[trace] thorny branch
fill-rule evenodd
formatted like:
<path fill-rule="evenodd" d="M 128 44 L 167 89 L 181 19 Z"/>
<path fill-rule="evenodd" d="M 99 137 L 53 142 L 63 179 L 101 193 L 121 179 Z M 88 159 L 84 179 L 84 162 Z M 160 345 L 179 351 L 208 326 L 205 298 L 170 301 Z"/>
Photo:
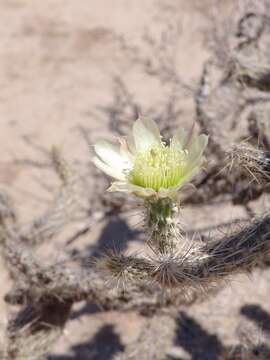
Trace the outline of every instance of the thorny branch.
<path fill-rule="evenodd" d="M 24 227 L 20 226 L 12 202 L 5 193 L 0 193 L 0 242 L 2 253 L 14 282 L 12 290 L 6 295 L 6 301 L 12 304 L 19 304 L 21 308 L 16 317 L 10 321 L 6 331 L 6 344 L 0 351 L 0 357 L 4 359 L 44 359 L 64 327 L 74 303 L 83 300 L 95 303 L 105 310 L 111 309 L 126 310 L 136 309 L 148 315 L 162 308 L 189 303 L 200 299 L 205 290 L 218 288 L 226 279 L 239 272 L 250 273 L 255 267 L 267 265 L 269 261 L 270 239 L 270 213 L 253 221 L 248 227 L 217 240 L 208 240 L 205 244 L 186 243 L 174 253 L 143 255 L 128 255 L 112 253 L 98 260 L 95 267 L 83 267 L 74 261 L 76 266 L 69 266 L 68 261 L 46 264 L 35 256 L 31 247 L 56 236 L 80 208 L 80 187 L 77 176 L 71 172 L 57 151 L 53 151 L 53 162 L 62 184 L 60 191 L 49 209 L 40 217 Z M 163 110 L 167 117 L 162 112 L 155 115 L 165 119 L 164 129 L 169 130 L 167 122 L 173 117 L 172 127 L 181 112 L 175 93 L 180 89 L 195 96 L 196 120 L 201 130 L 210 135 L 209 164 L 207 171 L 196 182 L 197 190 L 187 194 L 183 202 L 194 203 L 210 202 L 219 196 L 228 196 L 232 202 L 244 205 L 269 191 L 269 172 L 270 130 L 268 117 L 261 114 L 270 112 L 269 83 L 270 71 L 267 41 L 270 33 L 269 18 L 265 9 L 246 10 L 236 19 L 232 19 L 234 32 L 228 32 L 228 37 L 216 38 L 214 55 L 205 63 L 197 91 L 182 83 L 176 71 L 172 55 L 167 62 L 162 53 L 156 64 L 143 59 L 146 70 L 152 76 L 159 75 L 161 82 L 171 82 L 171 97 Z M 116 131 L 121 132 L 127 112 L 137 114 L 141 109 L 121 80 L 116 79 L 116 86 L 118 90 L 115 100 L 121 109 L 112 107 L 102 109 L 110 115 L 110 124 Z M 115 289 L 115 279 L 117 284 L 124 284 L 124 288 Z M 239 139 L 238 126 L 244 129 Z M 132 345 L 127 354 L 135 354 Z M 146 39 L 150 45 L 154 43 L 151 38 Z M 228 144 L 233 146 L 228 152 Z M 221 31 L 213 31 L 218 35 Z M 240 147 L 234 145 L 241 142 Z M 142 346 L 147 346 L 147 340 Z"/>

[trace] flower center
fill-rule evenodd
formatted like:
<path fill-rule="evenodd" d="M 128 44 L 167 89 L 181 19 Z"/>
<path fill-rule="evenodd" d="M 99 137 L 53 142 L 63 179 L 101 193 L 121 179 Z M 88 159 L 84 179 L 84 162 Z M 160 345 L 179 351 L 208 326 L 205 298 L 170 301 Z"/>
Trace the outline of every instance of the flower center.
<path fill-rule="evenodd" d="M 133 184 L 146 188 L 151 188 L 158 192 L 162 188 L 168 188 L 177 186 L 182 178 L 186 164 L 186 151 L 181 150 L 168 146 L 162 145 L 153 147 L 145 152 L 138 153 L 135 159 L 133 168 L 128 175 L 128 181 Z"/>

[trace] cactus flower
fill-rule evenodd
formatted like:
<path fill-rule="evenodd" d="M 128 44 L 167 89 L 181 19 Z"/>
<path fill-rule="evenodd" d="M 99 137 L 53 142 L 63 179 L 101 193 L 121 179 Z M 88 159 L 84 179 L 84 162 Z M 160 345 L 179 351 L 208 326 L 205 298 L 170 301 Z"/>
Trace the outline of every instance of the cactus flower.
<path fill-rule="evenodd" d="M 150 119 L 140 118 L 133 125 L 132 137 L 125 139 L 120 139 L 120 148 L 105 141 L 100 141 L 94 145 L 96 155 L 93 160 L 96 166 L 115 179 L 108 191 L 121 191 L 131 193 L 144 198 L 156 197 L 161 198 L 175 198 L 179 190 L 183 185 L 191 180 L 198 172 L 202 163 L 203 157 L 203 152 L 207 144 L 208 136 L 202 134 L 196 137 L 189 133 L 183 129 L 178 129 L 168 145 L 163 141 L 156 123 Z"/>

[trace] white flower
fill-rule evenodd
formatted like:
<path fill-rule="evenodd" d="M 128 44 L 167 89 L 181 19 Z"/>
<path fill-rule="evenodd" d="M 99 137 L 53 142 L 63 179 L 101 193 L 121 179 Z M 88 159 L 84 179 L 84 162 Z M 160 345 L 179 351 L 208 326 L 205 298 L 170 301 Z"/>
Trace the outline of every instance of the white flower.
<path fill-rule="evenodd" d="M 94 147 L 97 156 L 93 159 L 96 166 L 110 176 L 116 179 L 108 190 L 111 191 L 122 191 L 131 193 L 141 197 L 146 198 L 154 196 L 162 198 L 166 197 L 173 198 L 184 184 L 191 180 L 199 170 L 203 159 L 203 153 L 208 141 L 208 136 L 202 134 L 194 138 L 189 133 L 182 129 L 178 130 L 171 140 L 168 146 L 162 140 L 158 127 L 155 122 L 149 119 L 141 118 L 134 122 L 133 129 L 133 135 L 129 140 L 120 139 L 120 148 L 105 141 L 99 141 Z"/>

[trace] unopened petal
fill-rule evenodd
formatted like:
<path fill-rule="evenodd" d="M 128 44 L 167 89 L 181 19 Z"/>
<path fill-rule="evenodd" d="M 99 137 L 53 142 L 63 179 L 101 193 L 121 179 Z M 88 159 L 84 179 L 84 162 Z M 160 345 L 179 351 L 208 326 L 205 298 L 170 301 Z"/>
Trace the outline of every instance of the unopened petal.
<path fill-rule="evenodd" d="M 133 135 L 136 148 L 137 151 L 145 151 L 149 149 L 150 147 L 161 144 L 161 140 L 160 133 L 159 129 L 157 125 L 153 120 L 145 118 L 138 118 L 140 119 L 136 120 L 133 126 Z"/>

